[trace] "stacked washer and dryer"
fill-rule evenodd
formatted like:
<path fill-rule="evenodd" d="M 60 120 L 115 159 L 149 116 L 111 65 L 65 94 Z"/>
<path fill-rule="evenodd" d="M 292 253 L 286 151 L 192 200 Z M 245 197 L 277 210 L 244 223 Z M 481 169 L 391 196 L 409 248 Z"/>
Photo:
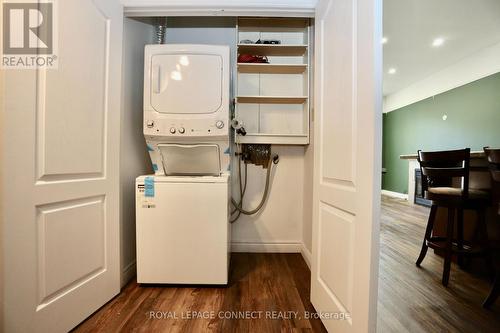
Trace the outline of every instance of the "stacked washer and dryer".
<path fill-rule="evenodd" d="M 159 44 L 145 46 L 144 94 L 144 134 L 155 174 L 136 178 L 137 279 L 139 283 L 201 284 L 227 284 L 230 249 L 230 134 L 229 124 L 230 108 L 230 76 L 229 47 L 217 45 Z"/>

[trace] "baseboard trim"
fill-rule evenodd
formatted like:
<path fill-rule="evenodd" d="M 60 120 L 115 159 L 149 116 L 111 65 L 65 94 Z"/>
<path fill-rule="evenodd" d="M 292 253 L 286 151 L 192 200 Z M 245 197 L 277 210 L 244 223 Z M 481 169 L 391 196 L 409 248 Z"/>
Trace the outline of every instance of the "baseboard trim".
<path fill-rule="evenodd" d="M 405 199 L 403 200 L 408 200 L 408 194 L 401 193 L 392 191 L 385 190 L 381 190 L 381 194 L 396 198 Z"/>
<path fill-rule="evenodd" d="M 311 253 L 306 247 L 304 244 L 301 244 L 301 253 L 304 260 L 309 268 L 310 270 L 311 268 L 312 255 Z"/>
<path fill-rule="evenodd" d="M 238 252 L 261 253 L 301 253 L 302 245 L 300 242 L 294 243 L 268 243 L 246 242 L 232 242 L 231 247 L 231 252 Z"/>
<path fill-rule="evenodd" d="M 123 287 L 131 280 L 136 276 L 136 260 L 133 261 L 123 268 L 121 276 L 121 287 Z"/>

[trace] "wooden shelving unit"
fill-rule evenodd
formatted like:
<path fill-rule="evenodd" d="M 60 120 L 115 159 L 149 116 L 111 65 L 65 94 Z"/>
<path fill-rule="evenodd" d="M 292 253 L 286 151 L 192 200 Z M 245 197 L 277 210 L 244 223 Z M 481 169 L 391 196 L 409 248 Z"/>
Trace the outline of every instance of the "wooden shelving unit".
<path fill-rule="evenodd" d="M 304 104 L 307 100 L 307 96 L 237 96 L 237 103 L 243 103 L 264 104 Z"/>
<path fill-rule="evenodd" d="M 237 63 L 238 74 L 236 84 L 236 110 L 235 117 L 242 123 L 248 133 L 244 136 L 236 135 L 236 142 L 243 143 L 275 144 L 286 145 L 303 145 L 309 143 L 309 103 L 310 61 L 309 57 L 310 39 L 309 19 L 301 18 L 238 18 L 238 42 L 237 46 L 238 54 L 245 54 L 267 56 L 269 63 Z M 281 44 L 255 44 L 258 40 L 262 42 L 266 40 L 279 40 Z"/>
<path fill-rule="evenodd" d="M 307 69 L 307 64 L 277 64 L 255 63 L 238 63 L 237 67 L 239 73 L 255 73 L 278 74 L 299 74 L 304 73 Z"/>
<path fill-rule="evenodd" d="M 238 51 L 240 54 L 243 53 L 259 55 L 268 56 L 300 56 L 306 54 L 307 50 L 307 45 L 300 45 L 302 44 L 295 45 L 273 44 L 238 44 Z"/>

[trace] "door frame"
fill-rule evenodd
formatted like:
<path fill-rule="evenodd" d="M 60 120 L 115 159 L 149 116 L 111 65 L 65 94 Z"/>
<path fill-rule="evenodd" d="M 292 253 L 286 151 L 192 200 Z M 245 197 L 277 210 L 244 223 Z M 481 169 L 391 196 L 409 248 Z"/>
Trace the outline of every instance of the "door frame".
<path fill-rule="evenodd" d="M 346 223 L 352 220 L 352 228 L 369 224 L 362 232 L 351 232 L 351 244 L 365 246 L 360 252 L 351 250 L 351 258 L 346 261 L 354 263 L 350 277 L 345 280 L 357 285 L 350 287 L 352 300 L 351 311 L 352 325 L 336 326 L 323 320 L 326 328 L 337 329 L 341 328 L 347 332 L 376 331 L 378 286 L 380 209 L 381 183 L 382 142 L 382 0 L 358 0 L 352 6 L 352 17 L 346 18 L 346 24 L 352 23 L 352 50 L 354 59 L 353 64 L 352 101 L 342 107 L 352 107 L 354 118 L 350 124 L 356 128 L 346 131 L 347 135 L 354 133 L 352 140 L 352 160 L 346 161 L 352 165 L 351 174 L 343 172 L 330 177 L 324 174 L 323 168 L 322 121 L 321 107 L 323 102 L 320 92 L 323 85 L 320 78 L 316 75 L 315 80 L 314 125 L 315 163 L 313 198 L 313 240 L 311 274 L 311 300 L 319 312 L 323 311 L 328 298 L 342 298 L 332 293 L 325 298 L 323 291 L 314 280 L 316 276 L 320 277 L 317 246 L 319 238 L 320 198 L 324 199 L 329 196 L 336 198 L 336 205 L 331 211 L 339 216 L 338 220 Z M 315 56 L 316 73 L 321 60 L 319 54 L 320 30 L 320 20 L 316 17 Z M 319 188 L 323 178 L 329 178 L 332 188 Z M 323 13 L 327 10 L 326 1 L 319 1 L 317 11 Z M 367 265 L 356 265 L 356 258 L 365 261 Z M 355 295 L 362 295 L 363 300 L 355 300 Z M 351 11 L 346 7 L 339 10 Z M 342 5 L 349 6 L 348 0 Z M 374 56 L 366 58 L 365 54 Z M 343 41 L 347 46 L 349 41 Z"/>
<path fill-rule="evenodd" d="M 94 57 L 98 66 L 96 72 L 103 74 L 94 81 L 82 81 L 82 77 L 90 71 L 77 61 L 87 55 L 81 51 L 81 42 L 70 35 L 79 25 L 73 26 L 65 32 L 58 30 L 58 39 L 66 38 L 66 51 L 59 45 L 56 55 L 59 59 L 59 69 L 16 69 L 0 70 L 1 105 L 0 160 L 0 219 L 1 224 L 0 283 L 0 331 L 68 331 L 120 292 L 119 221 L 119 202 L 121 91 L 121 73 L 123 8 L 119 0 L 87 0 L 83 2 L 72 1 L 65 4 L 72 14 L 84 21 L 94 20 L 98 35 L 84 31 L 87 45 L 103 41 Z M 85 161 L 85 155 L 72 155 L 72 148 L 57 151 L 48 158 L 43 149 L 49 138 L 56 142 L 65 142 L 64 138 L 83 138 L 91 131 L 103 133 L 101 137 L 84 146 L 84 152 L 102 150 L 102 156 L 89 155 L 96 163 L 80 169 L 70 162 Z M 65 104 L 57 97 L 64 96 L 67 81 L 86 92 L 89 101 L 98 95 L 90 89 L 95 84 L 102 97 L 95 108 L 83 102 L 73 118 L 66 113 Z M 103 120 L 97 125 L 84 127 L 73 120 L 83 118 L 90 124 L 96 124 L 95 119 Z M 60 11 L 64 4 L 59 2 L 54 15 L 59 22 L 63 21 Z M 72 245 L 74 239 L 92 245 L 87 247 Z M 47 87 L 57 89 L 57 93 L 50 95 Z M 49 106 L 44 96 L 49 96 L 53 104 Z M 63 64 L 64 57 L 71 60 Z M 78 97 L 74 89 L 72 98 Z"/>

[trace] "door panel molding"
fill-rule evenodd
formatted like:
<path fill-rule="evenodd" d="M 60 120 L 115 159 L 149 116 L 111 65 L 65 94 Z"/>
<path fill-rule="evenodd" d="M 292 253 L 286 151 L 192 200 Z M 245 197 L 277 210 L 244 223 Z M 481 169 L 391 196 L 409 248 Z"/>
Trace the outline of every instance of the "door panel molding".
<path fill-rule="evenodd" d="M 352 312 L 352 271 L 353 237 L 355 216 L 346 211 L 340 210 L 326 203 L 320 202 L 319 236 L 318 273 L 319 279 L 328 290 L 336 302 L 342 312 Z M 337 241 L 332 241 L 329 237 L 333 234 L 342 235 L 341 239 Z M 334 258 L 330 257 L 332 252 L 337 254 Z"/>
<path fill-rule="evenodd" d="M 79 10 L 82 17 L 71 23 L 77 26 L 84 24 L 90 28 L 76 31 L 77 27 L 62 29 L 59 35 L 61 45 L 74 45 L 69 48 L 62 47 L 59 51 L 60 66 L 57 70 L 37 69 L 37 152 L 37 181 L 50 182 L 105 177 L 107 121 L 109 90 L 110 19 L 92 2 L 81 2 Z M 72 159 L 60 158 L 60 151 L 65 149 L 73 152 Z M 81 88 L 92 81 L 84 93 Z M 60 93 L 61 89 L 65 90 L 64 94 Z M 74 39 L 78 34 L 78 42 Z"/>
<path fill-rule="evenodd" d="M 85 198 L 53 203 L 37 206 L 37 223 L 38 235 L 37 239 L 38 249 L 38 280 L 39 301 L 38 310 L 48 305 L 87 280 L 95 277 L 106 270 L 105 235 L 106 226 L 105 205 L 105 196 L 101 195 Z M 81 233 L 91 233 L 86 240 L 80 240 Z M 85 245 L 92 236 L 93 246 L 87 249 Z M 54 241 L 58 242 L 56 249 L 48 249 Z M 55 282 L 54 278 L 61 280 L 60 271 L 64 272 L 63 281 Z M 95 224 L 92 230 L 87 227 L 89 223 Z M 76 219 L 80 220 L 84 225 L 75 224 Z M 82 244 L 78 244 L 78 241 L 86 241 Z M 88 262 L 90 258 L 94 263 Z M 56 240 L 50 238 L 60 238 Z M 92 257 L 88 258 L 90 253 Z"/>

